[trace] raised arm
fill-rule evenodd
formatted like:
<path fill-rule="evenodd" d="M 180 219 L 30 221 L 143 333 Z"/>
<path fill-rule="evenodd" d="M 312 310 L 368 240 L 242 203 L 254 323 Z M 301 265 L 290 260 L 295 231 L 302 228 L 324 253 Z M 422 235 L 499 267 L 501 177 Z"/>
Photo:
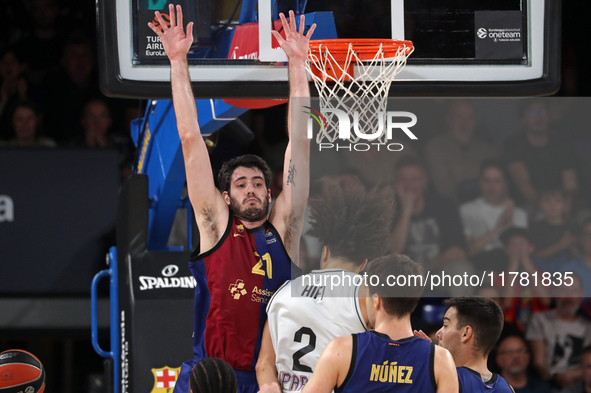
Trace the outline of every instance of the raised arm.
<path fill-rule="evenodd" d="M 277 31 L 271 31 L 289 58 L 289 77 L 290 95 L 287 124 L 289 140 L 284 159 L 283 189 L 276 201 L 271 212 L 269 219 L 279 232 L 289 255 L 295 263 L 299 265 L 299 243 L 302 230 L 302 226 L 309 190 L 309 158 L 310 142 L 307 138 L 306 132 L 307 118 L 303 111 L 302 106 L 309 106 L 310 92 L 305 67 L 305 63 L 308 55 L 309 41 L 317 25 L 312 25 L 308 32 L 304 34 L 305 19 L 303 14 L 300 18 L 300 29 L 296 28 L 295 14 L 290 10 L 288 22 L 283 14 L 280 15 L 285 33 L 285 40 Z"/>
<path fill-rule="evenodd" d="M 180 4 L 174 7 L 171 3 L 169 6 L 170 22 L 169 28 L 159 12 L 154 12 L 161 27 L 156 27 L 152 22 L 148 23 L 149 27 L 158 35 L 170 61 L 172 93 L 178 131 L 182 146 L 187 180 L 188 192 L 200 231 L 202 252 L 212 248 L 222 235 L 228 219 L 229 209 L 215 185 L 211 166 L 207 149 L 199 128 L 196 105 L 191 86 L 188 68 L 187 54 L 193 42 L 192 28 L 193 22 L 187 23 L 186 34 L 183 25 L 183 16 Z"/>

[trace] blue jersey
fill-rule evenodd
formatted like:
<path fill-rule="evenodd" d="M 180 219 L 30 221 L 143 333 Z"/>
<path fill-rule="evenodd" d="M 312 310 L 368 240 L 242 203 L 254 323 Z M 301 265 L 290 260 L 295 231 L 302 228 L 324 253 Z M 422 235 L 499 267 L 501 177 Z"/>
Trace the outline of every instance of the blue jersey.
<path fill-rule="evenodd" d="M 499 375 L 495 373 L 489 381 L 484 382 L 479 373 L 466 367 L 457 367 L 457 371 L 460 385 L 460 392 L 471 393 L 485 392 L 498 393 L 514 393 L 509 384 Z"/>
<path fill-rule="evenodd" d="M 437 391 L 434 373 L 434 344 L 424 339 L 415 336 L 395 341 L 391 340 L 387 335 L 372 331 L 352 335 L 353 339 L 352 358 L 348 374 L 342 384 L 335 389 L 335 393 L 358 392 L 397 392 L 428 393 Z"/>

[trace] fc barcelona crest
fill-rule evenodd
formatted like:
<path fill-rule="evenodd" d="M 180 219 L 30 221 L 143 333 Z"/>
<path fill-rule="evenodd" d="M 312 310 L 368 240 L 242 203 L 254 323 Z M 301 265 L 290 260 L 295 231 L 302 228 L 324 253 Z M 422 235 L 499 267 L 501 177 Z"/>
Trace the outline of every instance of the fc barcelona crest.
<path fill-rule="evenodd" d="M 176 368 L 164 367 L 162 368 L 155 368 L 151 369 L 154 376 L 154 385 L 153 390 L 149 393 L 172 393 L 174 389 L 178 376 L 180 372 L 181 368 Z"/>

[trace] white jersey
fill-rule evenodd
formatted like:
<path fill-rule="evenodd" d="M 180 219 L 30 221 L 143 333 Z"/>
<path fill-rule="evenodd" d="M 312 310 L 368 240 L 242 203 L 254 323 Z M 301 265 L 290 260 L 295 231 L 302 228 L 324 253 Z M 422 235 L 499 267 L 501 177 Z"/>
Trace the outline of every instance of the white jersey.
<path fill-rule="evenodd" d="M 359 306 L 358 293 L 361 280 L 359 275 L 342 269 L 327 269 L 313 271 L 285 284 L 275 292 L 267 307 L 269 329 L 276 355 L 276 364 L 279 382 L 284 392 L 292 392 L 301 391 L 311 376 L 321 353 L 331 340 L 337 337 L 365 331 L 367 328 Z M 341 285 L 332 286 L 338 278 Z"/>

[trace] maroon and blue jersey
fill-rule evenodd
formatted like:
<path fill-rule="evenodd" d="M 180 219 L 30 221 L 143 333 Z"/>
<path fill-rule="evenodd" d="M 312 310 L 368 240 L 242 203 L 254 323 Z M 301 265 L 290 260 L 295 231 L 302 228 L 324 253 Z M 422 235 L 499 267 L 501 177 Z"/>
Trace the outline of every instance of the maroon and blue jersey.
<path fill-rule="evenodd" d="M 390 339 L 387 335 L 373 331 L 370 331 L 353 335 L 352 359 L 348 374 L 342 384 L 335 389 L 335 393 L 361 392 L 419 392 L 423 393 L 436 392 L 437 388 L 434 373 L 434 344 L 426 340 L 415 336 L 395 341 Z"/>
<path fill-rule="evenodd" d="M 487 392 L 496 393 L 514 393 L 512 389 L 505 379 L 498 374 L 494 373 L 492 377 L 489 381 L 484 382 L 478 372 L 466 367 L 457 367 L 458 379 L 459 377 L 460 392 L 471 393 Z"/>
<path fill-rule="evenodd" d="M 184 364 L 174 392 L 188 392 L 188 388 L 181 387 L 189 377 L 183 375 L 197 362 L 204 357 L 217 357 L 226 361 L 236 370 L 247 377 L 251 372 L 255 384 L 254 370 L 258 357 L 263 330 L 266 320 L 266 307 L 269 300 L 276 290 L 287 280 L 291 279 L 292 269 L 297 269 L 292 263 L 276 230 L 268 221 L 260 227 L 252 229 L 245 228 L 241 221 L 230 214 L 228 225 L 220 241 L 209 251 L 197 254 L 197 249 L 190 258 L 189 267 L 196 281 L 195 298 L 195 327 L 193 341 L 195 358 Z"/>

